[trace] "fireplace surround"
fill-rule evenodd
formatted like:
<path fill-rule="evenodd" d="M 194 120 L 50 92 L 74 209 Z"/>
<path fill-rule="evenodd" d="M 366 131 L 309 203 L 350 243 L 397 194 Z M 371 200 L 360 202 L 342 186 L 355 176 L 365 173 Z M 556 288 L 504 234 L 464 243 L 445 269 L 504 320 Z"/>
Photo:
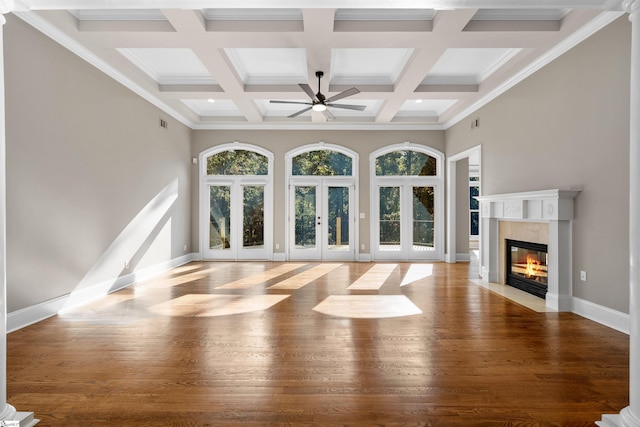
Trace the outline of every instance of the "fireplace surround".
<path fill-rule="evenodd" d="M 480 196 L 476 198 L 480 201 L 481 231 L 480 256 L 480 276 L 485 281 L 505 284 L 505 262 L 504 255 L 506 238 L 514 240 L 539 242 L 548 245 L 547 288 L 544 295 L 546 308 L 557 311 L 572 311 L 572 236 L 573 202 L 580 190 L 570 190 L 552 189 L 538 191 Z M 539 239 L 526 238 L 528 234 L 540 235 Z M 510 230 L 508 237 L 505 229 Z"/>

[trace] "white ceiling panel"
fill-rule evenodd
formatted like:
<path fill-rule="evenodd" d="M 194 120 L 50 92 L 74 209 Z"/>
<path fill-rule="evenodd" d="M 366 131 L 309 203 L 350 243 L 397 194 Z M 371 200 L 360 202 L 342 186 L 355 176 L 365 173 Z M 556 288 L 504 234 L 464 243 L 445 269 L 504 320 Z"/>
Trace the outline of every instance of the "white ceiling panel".
<path fill-rule="evenodd" d="M 332 51 L 331 83 L 338 85 L 377 84 L 386 85 L 395 83 L 410 57 L 414 49 L 404 48 L 339 48 Z"/>
<path fill-rule="evenodd" d="M 208 99 L 183 99 L 181 101 L 197 114 L 200 116 L 238 116 L 242 114 L 233 101 L 226 99 L 206 100 Z"/>
<path fill-rule="evenodd" d="M 71 10 L 70 12 L 78 19 L 82 21 L 128 21 L 133 20 L 137 21 L 152 20 L 166 20 L 166 18 L 160 9 L 92 9 L 88 10 Z"/>
<path fill-rule="evenodd" d="M 483 81 L 517 54 L 522 49 L 488 48 L 455 48 L 451 49 L 447 49 L 427 75 L 422 84 L 478 84 Z"/>
<path fill-rule="evenodd" d="M 215 81 L 206 68 L 191 49 L 185 48 L 117 48 L 119 52 L 153 79 L 160 84 L 213 84 Z"/>
<path fill-rule="evenodd" d="M 302 11 L 299 9 L 283 9 L 285 8 L 270 9 L 266 8 L 262 9 L 238 9 L 217 8 L 213 9 L 204 9 L 203 14 L 206 20 L 213 21 L 243 21 L 247 20 L 264 21 L 279 21 L 302 20 Z"/>
<path fill-rule="evenodd" d="M 498 21 L 511 20 L 525 20 L 529 21 L 538 20 L 561 20 L 567 13 L 569 9 L 479 9 L 471 20 L 494 20 Z"/>
<path fill-rule="evenodd" d="M 245 84 L 294 84 L 308 82 L 306 50 L 302 48 L 226 48 L 225 52 L 237 73 Z"/>
<path fill-rule="evenodd" d="M 431 9 L 337 9 L 335 16 L 336 21 L 345 20 L 428 20 L 432 20 L 435 15 L 435 10 Z"/>
<path fill-rule="evenodd" d="M 430 99 L 424 100 L 420 99 L 412 100 L 414 99 L 405 101 L 395 116 L 402 117 L 410 117 L 414 116 L 421 117 L 438 117 L 455 104 L 459 100 L 453 99 Z"/>

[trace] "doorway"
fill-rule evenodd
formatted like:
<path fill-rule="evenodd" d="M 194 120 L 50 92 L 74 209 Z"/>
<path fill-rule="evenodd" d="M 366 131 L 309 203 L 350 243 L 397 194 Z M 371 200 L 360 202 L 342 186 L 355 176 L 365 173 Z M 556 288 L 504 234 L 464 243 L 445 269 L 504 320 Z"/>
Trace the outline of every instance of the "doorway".
<path fill-rule="evenodd" d="M 271 251 L 273 227 L 272 154 L 266 150 L 249 144 L 233 143 L 218 146 L 201 153 L 199 158 L 200 180 L 200 245 L 202 259 L 215 260 L 264 260 L 272 258 Z"/>
<path fill-rule="evenodd" d="M 353 225 L 355 221 L 353 205 L 354 189 L 354 183 L 348 180 L 318 179 L 314 180 L 292 180 L 290 187 L 289 201 L 290 211 L 290 227 L 289 258 L 293 260 L 340 260 L 347 261 L 354 260 L 355 248 Z"/>
<path fill-rule="evenodd" d="M 442 163 L 444 156 L 441 152 L 425 146 L 406 142 L 385 147 L 372 153 L 370 157 L 371 179 L 371 239 L 372 255 L 375 260 L 397 260 L 406 261 L 441 260 L 444 252 L 443 227 L 444 223 Z"/>
<path fill-rule="evenodd" d="M 286 154 L 287 182 L 287 196 L 286 200 L 287 224 L 286 230 L 287 256 L 289 260 L 329 260 L 352 261 L 356 259 L 357 253 L 358 225 L 356 221 L 357 203 L 357 168 L 358 158 L 357 153 L 340 146 L 321 142 L 301 147 Z"/>

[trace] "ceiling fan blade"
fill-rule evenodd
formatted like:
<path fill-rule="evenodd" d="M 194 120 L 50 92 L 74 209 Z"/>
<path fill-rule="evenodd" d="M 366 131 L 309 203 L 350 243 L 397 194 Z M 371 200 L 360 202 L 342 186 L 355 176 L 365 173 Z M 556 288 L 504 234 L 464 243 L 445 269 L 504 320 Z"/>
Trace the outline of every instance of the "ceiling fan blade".
<path fill-rule="evenodd" d="M 336 119 L 336 118 L 328 109 L 324 109 L 326 110 L 322 111 L 323 114 L 327 120 L 328 121 L 332 121 Z"/>
<path fill-rule="evenodd" d="M 353 87 L 351 88 L 346 90 L 342 92 L 327 99 L 326 102 L 330 102 L 345 98 L 346 97 L 354 95 L 360 93 L 360 92 L 357 88 Z"/>
<path fill-rule="evenodd" d="M 312 107 L 308 107 L 308 108 L 303 109 L 299 111 L 288 116 L 286 117 L 290 118 L 293 118 L 298 116 L 303 113 L 308 111 L 311 110 Z"/>
<path fill-rule="evenodd" d="M 364 111 L 366 107 L 367 106 L 361 105 L 360 105 L 340 104 L 327 104 L 327 106 L 329 106 L 333 108 L 339 108 L 353 110 Z"/>
<path fill-rule="evenodd" d="M 312 101 L 317 101 L 316 95 L 308 84 L 299 84 L 300 88 L 310 97 Z"/>
<path fill-rule="evenodd" d="M 270 103 L 289 104 L 296 104 L 309 105 L 313 105 L 312 103 L 308 102 L 287 101 L 275 100 L 270 100 Z"/>

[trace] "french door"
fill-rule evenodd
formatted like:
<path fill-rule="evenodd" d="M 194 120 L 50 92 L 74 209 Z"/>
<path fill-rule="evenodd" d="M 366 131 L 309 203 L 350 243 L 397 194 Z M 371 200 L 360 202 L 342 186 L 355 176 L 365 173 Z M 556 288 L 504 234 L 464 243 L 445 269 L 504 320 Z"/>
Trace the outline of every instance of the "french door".
<path fill-rule="evenodd" d="M 269 247 L 270 237 L 269 216 L 270 208 L 268 204 L 270 198 L 268 193 L 269 187 L 264 183 L 243 182 L 241 179 L 231 181 L 216 181 L 210 182 L 205 186 L 206 198 L 209 202 L 206 228 L 207 236 L 203 253 L 206 259 L 243 260 L 264 260 L 270 258 Z"/>
<path fill-rule="evenodd" d="M 376 202 L 377 210 L 374 214 L 375 223 L 373 240 L 373 251 L 376 260 L 405 260 L 409 261 L 424 260 L 437 260 L 441 258 L 442 250 L 440 236 L 439 218 L 436 218 L 437 204 L 441 203 L 438 186 L 427 183 L 421 184 L 418 180 L 403 179 L 378 180 L 376 187 Z"/>
<path fill-rule="evenodd" d="M 288 254 L 290 260 L 339 260 L 350 261 L 355 259 L 355 231 L 354 184 L 352 180 L 339 180 L 323 178 L 316 179 L 292 180 L 289 187 Z"/>

